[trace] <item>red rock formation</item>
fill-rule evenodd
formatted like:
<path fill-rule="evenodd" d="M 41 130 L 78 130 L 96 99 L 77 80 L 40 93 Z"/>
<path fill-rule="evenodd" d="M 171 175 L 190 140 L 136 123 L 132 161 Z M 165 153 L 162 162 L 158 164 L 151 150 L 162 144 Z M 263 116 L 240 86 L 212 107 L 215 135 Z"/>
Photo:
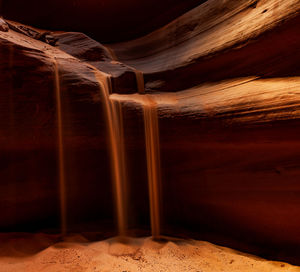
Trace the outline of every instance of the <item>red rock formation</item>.
<path fill-rule="evenodd" d="M 0 31 L 6 32 L 10 29 L 9 28 L 6 22 L 1 18 L 0 19 Z"/>
<path fill-rule="evenodd" d="M 124 120 L 130 179 L 130 227 L 134 228 L 149 224 L 142 110 L 140 104 L 142 96 L 137 93 L 136 69 L 145 75 L 145 89 L 158 104 L 160 131 L 163 192 L 164 233 L 178 236 L 178 229 L 196 237 L 205 238 L 246 250 L 299 262 L 300 229 L 299 164 L 299 105 L 300 77 L 299 0 L 281 2 L 276 0 L 254 1 L 223 1 L 211 0 L 187 13 L 159 30 L 133 41 L 105 46 L 80 33 L 51 33 L 58 40 L 55 47 L 11 30 L 7 33 L 0 31 L 1 85 L 0 129 L 1 165 L 0 201 L 2 209 L 0 221 L 1 230 L 32 228 L 36 229 L 58 226 L 57 151 L 57 137 L 56 108 L 54 96 L 53 56 L 58 62 L 62 93 L 63 123 L 67 174 L 68 215 L 70 227 L 87 222 L 108 219 L 111 223 L 113 210 L 110 188 L 106 136 L 98 85 L 90 65 L 113 76 L 114 91 L 122 94 L 112 94 L 113 99 L 121 100 L 124 106 Z"/>
<path fill-rule="evenodd" d="M 218 81 L 223 79 L 250 76 L 271 77 L 290 76 L 299 75 L 300 68 L 298 60 L 299 56 L 299 46 L 300 42 L 298 33 L 299 19 L 299 1 L 287 1 L 283 4 L 276 1 L 259 1 L 255 8 L 252 0 L 243 1 L 229 1 L 225 4 L 221 1 L 209 1 L 185 14 L 164 27 L 139 39 L 111 46 L 118 59 L 142 71 L 145 76 L 146 90 L 174 91 L 186 89 L 207 81 Z M 284 25 L 282 21 L 288 21 Z"/>

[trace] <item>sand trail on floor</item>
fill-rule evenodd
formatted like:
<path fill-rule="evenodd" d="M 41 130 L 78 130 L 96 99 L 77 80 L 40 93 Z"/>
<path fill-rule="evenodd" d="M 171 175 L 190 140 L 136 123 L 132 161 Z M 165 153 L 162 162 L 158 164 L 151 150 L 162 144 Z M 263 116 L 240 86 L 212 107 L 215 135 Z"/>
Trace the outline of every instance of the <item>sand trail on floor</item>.
<path fill-rule="evenodd" d="M 175 240 L 163 242 L 156 242 L 149 238 L 138 238 L 130 239 L 125 243 L 121 243 L 115 238 L 93 243 L 87 241 L 83 238 L 69 239 L 63 242 L 57 242 L 47 247 L 53 240 L 46 236 L 40 235 L 31 240 L 27 239 L 19 239 L 10 240 L 0 246 L 0 272 L 62 272 L 66 271 L 83 272 L 117 272 L 158 271 L 162 272 L 169 271 L 175 272 L 179 271 L 200 272 L 216 272 L 220 271 L 229 272 L 233 272 L 237 271 L 241 272 L 256 271 L 262 272 L 293 271 L 300 271 L 300 267 L 293 266 L 285 263 L 268 261 L 260 258 L 202 241 L 188 240 Z M 42 247 L 46 248 L 38 252 Z"/>

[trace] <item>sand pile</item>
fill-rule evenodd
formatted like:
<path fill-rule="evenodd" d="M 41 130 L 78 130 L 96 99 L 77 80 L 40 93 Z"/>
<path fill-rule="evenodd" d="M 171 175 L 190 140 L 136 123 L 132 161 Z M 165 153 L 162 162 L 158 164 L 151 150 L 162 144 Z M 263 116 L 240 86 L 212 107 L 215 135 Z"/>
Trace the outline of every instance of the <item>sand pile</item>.
<path fill-rule="evenodd" d="M 80 237 L 68 239 L 67 241 L 55 243 L 50 246 L 47 246 L 54 241 L 53 237 L 42 235 L 37 235 L 32 239 L 26 239 L 22 238 L 2 240 L 0 248 L 0 272 L 17 272 L 21 271 L 34 272 L 61 272 L 65 271 L 88 272 L 109 272 L 114 271 L 118 272 L 155 271 L 163 272 L 168 271 L 210 272 L 225 271 L 231 272 L 238 271 L 257 271 L 261 272 L 292 271 L 300 271 L 300 267 L 296 267 L 285 263 L 275 262 L 269 261 L 206 242 L 191 240 L 175 240 L 164 242 L 159 242 L 153 241 L 149 238 L 137 238 L 128 240 L 127 243 L 121 243 L 114 239 L 110 239 L 98 242 L 90 243 Z"/>

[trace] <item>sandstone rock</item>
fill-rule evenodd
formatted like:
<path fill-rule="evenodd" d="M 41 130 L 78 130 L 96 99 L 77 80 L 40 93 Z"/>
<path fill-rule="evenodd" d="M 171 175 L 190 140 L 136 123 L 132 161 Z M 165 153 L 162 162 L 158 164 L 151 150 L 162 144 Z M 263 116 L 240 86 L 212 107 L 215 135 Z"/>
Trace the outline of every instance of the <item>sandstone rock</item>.
<path fill-rule="evenodd" d="M 56 38 L 51 35 L 51 32 L 47 31 L 43 31 L 31 28 L 27 26 L 13 22 L 12 23 L 11 21 L 7 23 L 9 27 L 10 28 L 15 31 L 22 34 L 32 38 L 35 39 L 42 41 L 49 44 L 53 46 L 56 44 L 57 40 Z"/>
<path fill-rule="evenodd" d="M 56 34 L 55 37 L 58 41 L 58 47 L 63 51 L 75 57 L 96 67 L 100 70 L 111 75 L 112 77 L 112 91 L 116 93 L 136 93 L 138 90 L 137 80 L 136 69 L 122 63 L 116 61 L 112 51 L 108 48 L 104 46 L 87 36 L 81 33 L 69 33 Z"/>
<path fill-rule="evenodd" d="M 157 104 L 160 128 L 163 193 L 164 234 L 181 234 L 208 239 L 253 253 L 266 254 L 282 251 L 281 259 L 292 257 L 295 263 L 300 260 L 298 251 L 300 243 L 299 223 L 300 203 L 299 191 L 300 123 L 299 14 L 299 1 L 290 0 L 283 3 L 276 0 L 259 1 L 254 9 L 253 1 L 220 1 L 214 0 L 196 8 L 167 26 L 139 39 L 120 44 L 103 45 L 80 33 L 54 32 L 53 37 L 58 40 L 56 47 L 14 31 L 0 32 L 0 72 L 1 100 L 0 113 L 1 181 L 0 186 L 1 230 L 40 229 L 59 226 L 57 175 L 57 137 L 56 104 L 54 92 L 54 59 L 58 64 L 61 87 L 63 130 L 66 158 L 68 201 L 67 211 L 71 230 L 84 223 L 99 230 L 106 220 L 113 226 L 113 212 L 105 125 L 98 83 L 92 72 L 96 68 L 112 75 L 115 86 L 111 98 L 122 102 L 130 178 L 131 219 L 130 224 L 133 230 L 149 224 L 149 215 L 142 108 L 144 96 L 137 93 L 136 70 L 144 72 L 147 92 Z"/>
<path fill-rule="evenodd" d="M 299 41 L 298 28 L 300 20 L 299 11 L 300 6 L 298 0 L 288 0 L 282 5 L 282 1 L 259 1 L 256 8 L 252 9 L 252 3 L 258 1 L 245 0 L 241 1 L 209 1 L 199 6 L 178 18 L 166 26 L 138 39 L 118 44 L 110 45 L 119 60 L 143 72 L 145 77 L 145 85 L 158 81 L 162 83 L 151 91 L 174 91 L 183 90 L 208 81 L 217 81 L 228 78 L 251 76 L 274 77 L 299 75 L 300 70 L 299 61 Z"/>
<path fill-rule="evenodd" d="M 104 196 L 111 191 L 109 182 L 103 184 L 103 191 L 99 192 L 97 188 L 91 188 L 99 185 L 97 180 L 100 175 L 105 181 L 110 179 L 107 150 L 106 145 L 106 133 L 101 105 L 100 88 L 91 69 L 88 65 L 52 46 L 19 33 L 12 31 L 0 35 L 1 79 L 0 77 L 1 95 L 0 128 L 1 134 L 0 146 L 2 151 L 0 157 L 0 161 L 4 163 L 0 171 L 1 181 L 1 210 L 2 216 L 0 220 L 1 231 L 11 231 L 59 228 L 59 210 L 57 151 L 57 124 L 54 73 L 54 61 L 55 57 L 58 63 L 62 94 L 65 150 L 66 160 L 68 167 L 68 184 L 73 184 L 69 187 L 68 196 L 68 224 L 74 225 L 83 220 L 77 220 L 77 216 L 89 219 L 93 213 L 103 214 L 97 219 L 109 218 L 113 216 L 111 200 Z M 105 208 L 103 212 L 94 210 L 93 205 L 100 200 Z M 84 210 L 82 203 L 90 203 L 90 211 Z M 82 187 L 79 180 L 89 180 L 87 186 Z M 101 158 L 105 158 L 102 164 L 98 167 Z M 86 142 L 84 146 L 80 147 L 82 142 Z"/>
<path fill-rule="evenodd" d="M 7 24 L 3 19 L 3 18 L 0 17 L 0 31 L 6 32 L 9 31 L 9 28 Z"/>

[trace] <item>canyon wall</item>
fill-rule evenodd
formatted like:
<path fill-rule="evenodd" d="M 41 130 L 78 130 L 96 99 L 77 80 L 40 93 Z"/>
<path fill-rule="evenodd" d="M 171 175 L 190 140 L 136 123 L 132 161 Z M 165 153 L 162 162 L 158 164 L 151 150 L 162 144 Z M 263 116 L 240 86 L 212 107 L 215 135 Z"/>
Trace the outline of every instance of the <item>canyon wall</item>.
<path fill-rule="evenodd" d="M 94 69 L 110 74 L 112 79 L 111 98 L 122 103 L 129 181 L 129 228 L 136 235 L 149 233 L 149 211 L 143 113 L 142 105 L 145 94 L 156 102 L 159 124 L 162 179 L 162 230 L 165 235 L 192 237 L 209 240 L 257 254 L 299 263 L 300 233 L 299 229 L 300 197 L 299 98 L 300 88 L 300 35 L 300 2 L 295 0 L 227 1 L 210 0 L 184 14 L 165 26 L 140 38 L 131 41 L 102 45 L 84 34 L 76 32 L 53 32 L 49 34 L 57 41 L 54 47 L 23 32 L 32 28 L 8 21 L 14 28 L 0 34 L 1 75 L 0 80 L 1 92 L 0 123 L 1 167 L 0 200 L 1 214 L 0 223 L 1 231 L 59 231 L 58 144 L 58 129 L 53 58 L 57 61 L 61 91 L 63 136 L 65 155 L 67 210 L 69 231 L 102 232 L 102 236 L 115 234 L 113 194 L 110 178 L 108 144 L 99 84 L 94 74 Z M 139 88 L 138 74 L 143 74 L 145 88 Z"/>

